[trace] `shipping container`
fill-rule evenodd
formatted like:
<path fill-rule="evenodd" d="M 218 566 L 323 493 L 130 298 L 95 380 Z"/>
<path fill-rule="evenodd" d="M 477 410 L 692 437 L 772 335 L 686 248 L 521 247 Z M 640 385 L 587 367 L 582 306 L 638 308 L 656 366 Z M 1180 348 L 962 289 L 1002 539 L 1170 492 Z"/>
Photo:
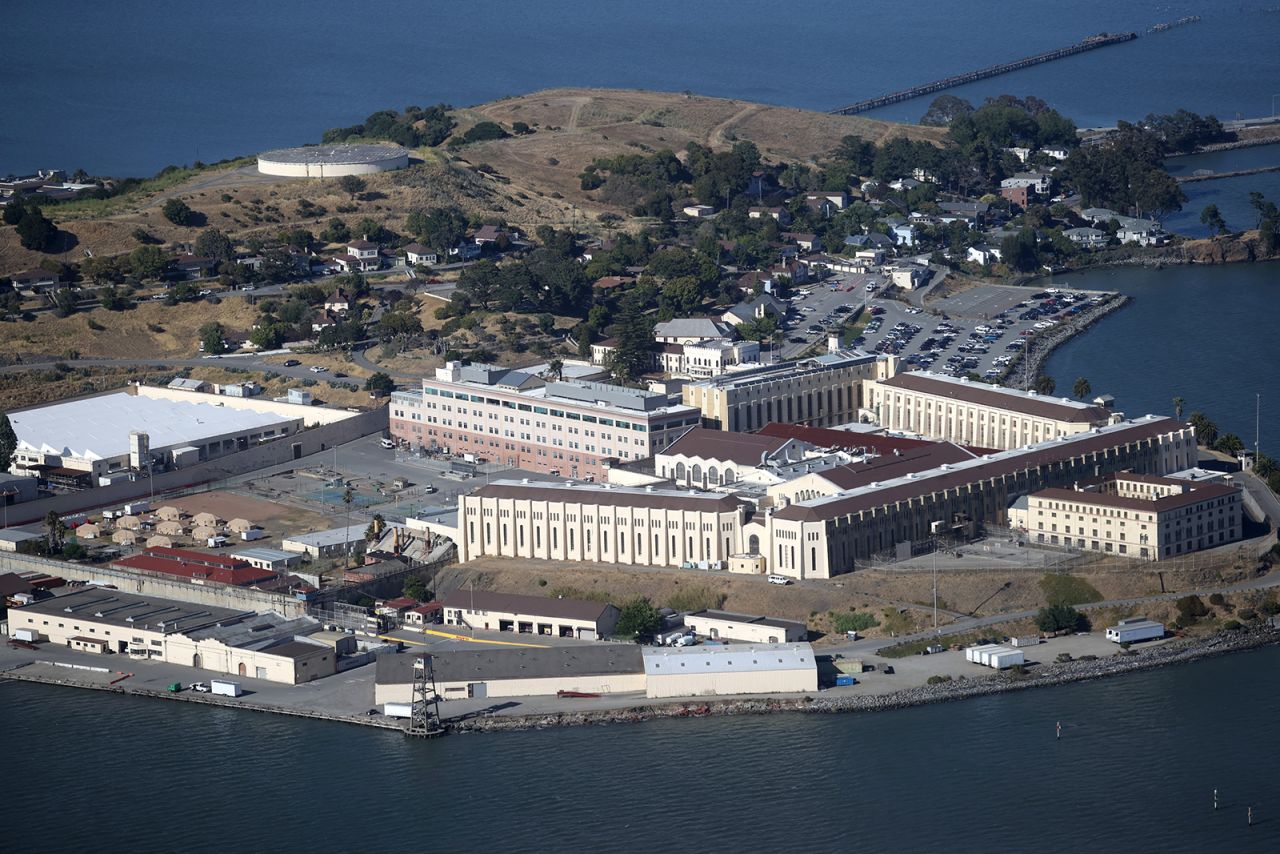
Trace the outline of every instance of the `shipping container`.
<path fill-rule="evenodd" d="M 258 528 L 253 528 L 241 532 L 240 535 L 242 541 L 251 541 L 260 539 L 266 537 L 267 535 L 266 531 Z"/>
<path fill-rule="evenodd" d="M 966 660 L 973 663 L 982 663 L 981 656 L 983 652 L 988 652 L 994 649 L 999 649 L 1000 647 L 994 644 L 987 644 L 969 647 L 965 651 Z"/>
<path fill-rule="evenodd" d="M 1119 622 L 1116 626 L 1110 627 L 1105 631 L 1107 640 L 1119 643 L 1134 642 L 1145 640 L 1163 638 L 1165 631 L 1163 624 L 1141 618 L 1130 618 Z"/>
<path fill-rule="evenodd" d="M 1012 646 L 1019 648 L 1023 648 L 1038 645 L 1041 641 L 1038 635 L 1027 635 L 1029 636 L 1014 637 L 1011 641 Z"/>
<path fill-rule="evenodd" d="M 834 660 L 834 665 L 840 672 L 850 674 L 860 674 L 864 672 L 864 665 L 862 659 L 853 659 L 839 658 Z"/>
<path fill-rule="evenodd" d="M 857 680 L 852 675 L 842 674 L 835 677 L 835 687 L 846 687 L 855 685 Z"/>
<path fill-rule="evenodd" d="M 219 680 L 215 679 L 210 681 L 210 685 L 212 693 L 218 695 L 234 697 L 239 697 L 242 693 L 241 685 L 237 682 L 226 680 Z"/>
<path fill-rule="evenodd" d="M 125 514 L 130 515 L 138 515 L 150 511 L 150 501 L 142 500 L 144 501 L 135 501 L 125 504 L 124 509 Z"/>
<path fill-rule="evenodd" d="M 1025 663 L 1025 656 L 1023 650 L 1009 649 L 1005 649 L 1000 651 L 990 653 L 987 662 L 989 666 L 997 670 L 1023 664 Z"/>
<path fill-rule="evenodd" d="M 385 703 L 383 707 L 383 714 L 388 717 L 395 718 L 402 718 L 407 719 L 412 717 L 412 703 Z"/>

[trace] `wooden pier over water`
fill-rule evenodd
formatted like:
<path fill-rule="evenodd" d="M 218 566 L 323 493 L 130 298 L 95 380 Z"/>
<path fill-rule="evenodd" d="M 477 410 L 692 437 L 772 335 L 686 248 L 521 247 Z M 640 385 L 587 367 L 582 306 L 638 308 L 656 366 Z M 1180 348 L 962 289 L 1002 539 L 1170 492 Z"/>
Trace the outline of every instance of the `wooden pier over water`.
<path fill-rule="evenodd" d="M 965 84 L 1015 71 L 1110 45 L 1131 41 L 1137 38 L 1136 32 L 1111 34 L 1101 34 L 1087 38 L 1076 44 L 1007 63 L 992 66 L 869 99 L 832 110 L 832 114 L 853 115 Z"/>

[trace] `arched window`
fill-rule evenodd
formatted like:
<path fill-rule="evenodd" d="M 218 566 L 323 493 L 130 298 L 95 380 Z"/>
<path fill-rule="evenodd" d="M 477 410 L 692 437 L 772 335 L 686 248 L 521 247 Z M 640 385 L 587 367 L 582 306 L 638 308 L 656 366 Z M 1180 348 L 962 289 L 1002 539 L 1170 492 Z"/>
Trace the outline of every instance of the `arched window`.
<path fill-rule="evenodd" d="M 685 470 L 685 466 L 681 461 L 675 465 L 675 478 L 676 482 L 684 480 L 686 471 Z"/>
<path fill-rule="evenodd" d="M 735 471 L 731 468 L 725 468 L 724 474 L 723 483 L 727 485 L 735 482 L 736 478 Z"/>
<path fill-rule="evenodd" d="M 703 475 L 701 466 L 698 464 L 694 464 L 691 469 L 690 479 L 692 483 L 699 484 L 704 483 Z"/>
<path fill-rule="evenodd" d="M 760 544 L 758 535 L 753 534 L 749 537 L 748 546 L 748 554 L 759 555 Z"/>
<path fill-rule="evenodd" d="M 720 485 L 719 472 L 717 466 L 710 466 L 707 473 L 708 480 L 711 485 Z"/>

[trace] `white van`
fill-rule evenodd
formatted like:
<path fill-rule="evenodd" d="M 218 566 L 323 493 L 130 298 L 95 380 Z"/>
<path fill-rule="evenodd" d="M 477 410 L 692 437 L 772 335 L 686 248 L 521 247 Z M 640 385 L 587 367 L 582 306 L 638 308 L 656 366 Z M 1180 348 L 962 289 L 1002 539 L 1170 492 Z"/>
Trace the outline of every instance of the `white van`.
<path fill-rule="evenodd" d="M 381 447 L 385 449 L 394 449 L 396 446 L 394 440 L 387 438 L 382 438 L 380 441 Z"/>
<path fill-rule="evenodd" d="M 767 581 L 770 583 L 785 586 L 790 583 L 790 579 L 784 576 L 776 574 L 771 574 L 767 576 Z"/>

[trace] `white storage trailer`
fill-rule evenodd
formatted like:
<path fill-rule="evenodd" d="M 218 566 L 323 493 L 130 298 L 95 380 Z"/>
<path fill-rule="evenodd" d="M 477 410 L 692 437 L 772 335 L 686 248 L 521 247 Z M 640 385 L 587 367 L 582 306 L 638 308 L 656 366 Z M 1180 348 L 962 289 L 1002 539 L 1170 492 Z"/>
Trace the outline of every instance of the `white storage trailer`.
<path fill-rule="evenodd" d="M 998 670 L 1024 664 L 1025 662 L 1025 655 L 1022 650 L 1006 648 L 989 654 L 987 664 L 991 667 Z"/>
<path fill-rule="evenodd" d="M 1134 642 L 1162 638 L 1165 632 L 1165 628 L 1163 624 L 1143 618 L 1132 618 L 1123 620 L 1116 625 L 1106 629 L 1106 639 L 1117 643 Z"/>
<path fill-rule="evenodd" d="M 236 681 L 214 679 L 210 681 L 210 686 L 212 694 L 233 697 L 239 697 L 242 693 L 241 685 Z"/>
<path fill-rule="evenodd" d="M 1037 635 L 1029 635 L 1027 636 L 1015 637 L 1011 639 L 1013 647 L 1022 648 L 1039 645 L 1041 638 Z"/>
<path fill-rule="evenodd" d="M 974 646 L 966 649 L 966 660 L 973 663 L 981 663 L 981 656 L 983 652 L 987 652 L 1000 647 L 994 644 L 986 644 L 984 645 Z"/>
<path fill-rule="evenodd" d="M 412 717 L 412 703 L 384 703 L 383 712 L 386 717 L 395 718 L 408 718 Z"/>
<path fill-rule="evenodd" d="M 40 641 L 40 633 L 38 629 L 32 628 L 17 628 L 14 632 L 13 637 L 17 640 L 30 643 L 34 643 Z"/>

